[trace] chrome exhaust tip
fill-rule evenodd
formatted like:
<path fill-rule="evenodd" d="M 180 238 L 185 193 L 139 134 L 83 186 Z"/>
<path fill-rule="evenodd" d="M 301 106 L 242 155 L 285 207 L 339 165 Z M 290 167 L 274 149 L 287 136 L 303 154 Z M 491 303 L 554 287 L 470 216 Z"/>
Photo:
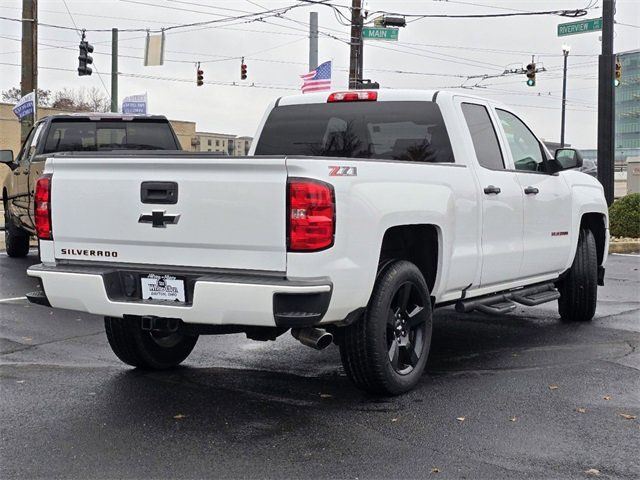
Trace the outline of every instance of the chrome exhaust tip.
<path fill-rule="evenodd" d="M 327 331 L 311 327 L 306 328 L 295 328 L 291 330 L 291 335 L 304 345 L 319 350 L 323 350 L 331 344 L 333 340 L 333 335 Z"/>

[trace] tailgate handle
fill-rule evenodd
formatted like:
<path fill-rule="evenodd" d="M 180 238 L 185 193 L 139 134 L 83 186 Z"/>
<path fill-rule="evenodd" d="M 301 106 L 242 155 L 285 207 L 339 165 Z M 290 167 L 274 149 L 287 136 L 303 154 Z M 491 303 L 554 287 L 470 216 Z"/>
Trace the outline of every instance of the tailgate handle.
<path fill-rule="evenodd" d="M 178 199 L 178 184 L 175 182 L 162 182 L 149 181 L 141 183 L 141 202 L 145 204 L 176 204 Z"/>

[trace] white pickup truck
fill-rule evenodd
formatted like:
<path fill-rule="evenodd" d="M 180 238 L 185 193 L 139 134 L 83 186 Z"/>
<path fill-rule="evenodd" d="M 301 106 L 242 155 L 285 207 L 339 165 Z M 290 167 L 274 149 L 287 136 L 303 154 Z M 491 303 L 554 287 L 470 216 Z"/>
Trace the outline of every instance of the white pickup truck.
<path fill-rule="evenodd" d="M 603 283 L 608 244 L 608 214 L 602 188 L 594 178 L 574 170 L 582 164 L 578 151 L 562 148 L 552 156 L 521 119 L 507 107 L 478 97 L 440 91 L 362 90 L 283 97 L 272 103 L 261 122 L 250 156 L 239 158 L 173 152 L 61 154 L 49 158 L 37 184 L 35 214 L 42 263 L 29 268 L 28 275 L 39 278 L 42 289 L 28 296 L 35 303 L 104 315 L 108 342 L 121 361 L 139 368 L 162 369 L 177 365 L 190 354 L 200 334 L 246 333 L 251 339 L 272 340 L 289 329 L 304 344 L 320 349 L 336 341 L 347 374 L 358 387 L 374 392 L 398 395 L 418 383 L 429 354 L 433 308 L 453 305 L 460 314 L 476 310 L 490 314 L 508 313 L 518 303 L 530 306 L 557 300 L 562 320 L 589 321 L 595 314 L 597 287 Z"/>

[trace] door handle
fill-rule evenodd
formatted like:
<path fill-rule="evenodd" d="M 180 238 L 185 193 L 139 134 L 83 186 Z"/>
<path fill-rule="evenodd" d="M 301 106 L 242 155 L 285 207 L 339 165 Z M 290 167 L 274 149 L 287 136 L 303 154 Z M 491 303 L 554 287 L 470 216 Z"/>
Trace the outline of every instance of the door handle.
<path fill-rule="evenodd" d="M 501 190 L 500 188 L 493 185 L 490 185 L 484 188 L 484 193 L 487 194 L 498 194 L 502 191 Z"/>
<path fill-rule="evenodd" d="M 531 194 L 535 195 L 539 193 L 539 189 L 535 187 L 529 186 L 524 189 L 524 193 L 528 195 Z"/>
<path fill-rule="evenodd" d="M 147 181 L 141 183 L 141 202 L 147 204 L 177 204 L 178 198 L 178 184 L 175 182 L 161 182 Z"/>

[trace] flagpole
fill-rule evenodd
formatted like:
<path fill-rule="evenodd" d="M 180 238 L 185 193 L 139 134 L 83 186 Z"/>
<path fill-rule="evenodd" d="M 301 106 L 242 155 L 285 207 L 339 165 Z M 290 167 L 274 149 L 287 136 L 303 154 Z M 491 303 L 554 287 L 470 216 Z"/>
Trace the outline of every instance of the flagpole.
<path fill-rule="evenodd" d="M 37 121 L 37 90 L 34 89 L 33 91 L 34 97 L 33 116 L 33 124 L 34 126 Z"/>

